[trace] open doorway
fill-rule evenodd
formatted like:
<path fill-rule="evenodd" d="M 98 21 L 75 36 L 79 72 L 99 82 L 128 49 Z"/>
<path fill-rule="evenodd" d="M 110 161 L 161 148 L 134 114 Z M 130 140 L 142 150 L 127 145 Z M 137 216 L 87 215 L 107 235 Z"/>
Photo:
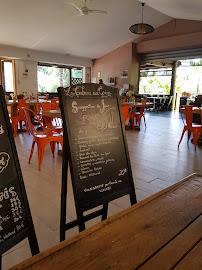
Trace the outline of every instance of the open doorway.
<path fill-rule="evenodd" d="M 176 109 L 179 109 L 180 104 L 181 105 L 185 105 L 195 101 L 196 96 L 201 95 L 202 95 L 202 59 L 191 59 L 187 60 L 179 60 L 178 62 L 178 66 L 176 71 L 176 75 L 175 90 L 177 100 L 176 101 Z"/>

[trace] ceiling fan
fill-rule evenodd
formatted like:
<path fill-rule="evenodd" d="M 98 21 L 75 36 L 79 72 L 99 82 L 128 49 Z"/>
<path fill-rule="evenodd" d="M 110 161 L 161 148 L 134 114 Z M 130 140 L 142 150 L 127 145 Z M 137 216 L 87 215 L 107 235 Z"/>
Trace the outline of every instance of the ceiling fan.
<path fill-rule="evenodd" d="M 82 7 L 81 8 L 74 4 L 75 3 L 69 3 L 76 8 L 80 13 L 80 15 L 88 15 L 90 13 L 96 13 L 107 14 L 107 11 L 99 10 L 92 10 L 87 7 L 86 4 L 87 1 L 86 0 L 82 0 L 84 1 L 84 6 Z"/>

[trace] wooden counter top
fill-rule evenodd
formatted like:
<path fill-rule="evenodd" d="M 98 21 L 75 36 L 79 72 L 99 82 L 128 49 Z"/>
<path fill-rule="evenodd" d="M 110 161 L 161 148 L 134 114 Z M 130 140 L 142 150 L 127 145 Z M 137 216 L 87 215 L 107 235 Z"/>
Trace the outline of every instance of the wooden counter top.
<path fill-rule="evenodd" d="M 115 269 L 121 270 L 136 269 L 146 270 L 187 269 L 202 269 L 201 264 L 202 251 L 201 247 L 202 231 L 202 219 L 201 215 L 202 207 L 202 176 L 195 174 L 190 176 L 178 183 L 140 202 L 83 232 L 70 239 L 63 242 L 31 258 L 12 268 L 12 270 L 27 269 L 34 270 L 69 269 L 92 270 Z"/>

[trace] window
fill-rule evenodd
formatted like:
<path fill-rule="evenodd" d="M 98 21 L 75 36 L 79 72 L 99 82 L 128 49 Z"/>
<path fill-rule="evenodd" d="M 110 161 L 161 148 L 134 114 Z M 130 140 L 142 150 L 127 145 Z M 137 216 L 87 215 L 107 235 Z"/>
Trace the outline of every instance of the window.
<path fill-rule="evenodd" d="M 160 68 L 158 69 L 141 69 L 140 72 L 140 80 L 139 87 L 140 91 L 138 91 L 142 94 L 148 93 L 155 94 L 170 94 L 171 81 L 172 75 L 172 69 L 166 68 Z"/>
<path fill-rule="evenodd" d="M 44 66 L 38 65 L 37 69 L 38 83 L 38 91 L 42 93 L 47 93 L 47 92 L 51 93 L 55 93 L 57 92 L 57 88 L 60 86 L 68 87 L 70 84 L 70 72 L 68 68 L 59 67 L 55 66 Z"/>
<path fill-rule="evenodd" d="M 52 66 L 43 64 L 39 64 L 37 68 L 38 84 L 38 91 L 41 93 L 57 93 L 57 88 L 61 86 L 64 87 L 68 87 L 68 86 L 82 83 L 82 69 L 73 68 L 62 66 L 58 66 L 56 65 Z"/>
<path fill-rule="evenodd" d="M 192 59 L 190 60 L 181 60 L 177 63 L 179 63 L 176 74 L 176 82 L 175 86 L 176 92 L 185 97 L 191 98 L 195 98 L 196 95 L 201 95 L 202 93 L 202 59 Z"/>
<path fill-rule="evenodd" d="M 83 74 L 82 73 L 82 69 L 78 69 L 74 68 L 72 69 L 71 70 L 71 83 L 72 85 L 81 84 L 82 82 L 82 78 Z"/>
<path fill-rule="evenodd" d="M 15 69 L 14 60 L 1 59 L 1 72 L 2 84 L 4 89 L 6 93 L 15 93 Z"/>

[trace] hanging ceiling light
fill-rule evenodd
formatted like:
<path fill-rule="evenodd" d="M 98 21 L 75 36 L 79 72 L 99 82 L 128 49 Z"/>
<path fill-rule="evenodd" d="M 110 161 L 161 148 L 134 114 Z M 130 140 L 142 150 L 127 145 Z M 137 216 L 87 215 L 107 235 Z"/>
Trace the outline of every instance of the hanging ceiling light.
<path fill-rule="evenodd" d="M 143 23 L 143 13 L 144 3 L 142 3 L 142 23 L 135 24 L 130 27 L 129 29 L 132 33 L 137 34 L 138 34 L 142 35 L 151 33 L 155 30 L 154 29 L 151 25 Z"/>

